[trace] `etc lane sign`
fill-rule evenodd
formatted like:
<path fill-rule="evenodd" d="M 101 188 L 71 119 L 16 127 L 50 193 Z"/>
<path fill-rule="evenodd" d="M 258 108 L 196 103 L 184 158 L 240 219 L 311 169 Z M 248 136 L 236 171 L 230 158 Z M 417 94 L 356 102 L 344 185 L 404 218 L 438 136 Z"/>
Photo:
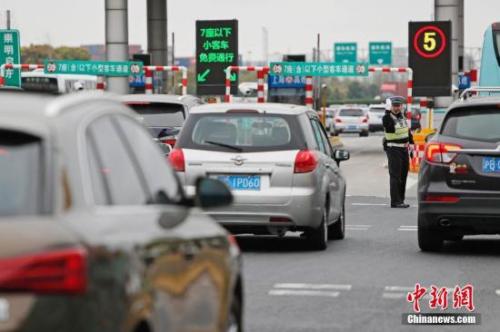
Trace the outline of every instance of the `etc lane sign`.
<path fill-rule="evenodd" d="M 20 39 L 18 30 L 0 30 L 0 64 L 20 64 Z M 8 86 L 12 86 L 21 87 L 21 77 L 19 69 L 5 69 L 5 81 L 4 85 Z"/>
<path fill-rule="evenodd" d="M 368 76 L 368 63 L 343 63 L 333 62 L 329 63 L 323 62 L 274 62 L 270 64 L 270 75 L 287 76 L 314 76 L 329 77 L 334 76 L 339 77 L 358 76 Z"/>
<path fill-rule="evenodd" d="M 124 77 L 141 74 L 143 69 L 143 65 L 141 62 L 133 61 L 90 61 L 68 60 L 44 60 L 44 72 L 47 74 L 64 74 L 87 75 L 103 76 Z"/>
<path fill-rule="evenodd" d="M 385 65 L 390 66 L 392 63 L 392 42 L 369 42 L 369 61 L 370 65 Z"/>

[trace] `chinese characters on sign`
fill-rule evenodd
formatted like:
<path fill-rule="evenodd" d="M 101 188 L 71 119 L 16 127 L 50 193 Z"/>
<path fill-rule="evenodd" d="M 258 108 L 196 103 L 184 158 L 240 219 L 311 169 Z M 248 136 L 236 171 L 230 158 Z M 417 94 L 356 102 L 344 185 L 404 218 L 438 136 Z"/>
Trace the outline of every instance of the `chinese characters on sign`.
<path fill-rule="evenodd" d="M 369 42 L 369 63 L 372 65 L 391 65 L 392 61 L 392 42 Z"/>
<path fill-rule="evenodd" d="M 0 30 L 0 64 L 20 64 L 20 45 L 19 30 Z M 8 86 L 14 86 L 21 87 L 21 77 L 19 69 L 6 69 L 4 73 L 5 85 Z"/>
<path fill-rule="evenodd" d="M 135 62 L 91 61 L 61 60 L 44 60 L 44 72 L 51 74 L 70 74 L 85 75 L 108 76 L 122 76 L 126 77 L 142 73 L 142 62 Z"/>
<path fill-rule="evenodd" d="M 238 65 L 238 25 L 236 20 L 219 20 L 215 21 L 196 21 L 196 52 L 197 70 L 196 74 L 197 88 L 198 95 L 223 95 L 225 91 L 225 69 L 229 66 Z M 236 93 L 237 87 L 237 74 L 235 73 L 231 78 L 231 93 Z"/>
<path fill-rule="evenodd" d="M 437 287 L 432 285 L 429 292 L 426 288 L 417 283 L 414 291 L 407 294 L 407 302 L 412 303 L 414 312 L 418 313 L 421 311 L 420 302 L 427 294 L 431 297 L 428 303 L 430 309 L 435 309 L 446 310 L 449 306 L 448 302 L 449 294 L 452 294 L 453 303 L 452 304 L 453 309 L 458 309 L 465 308 L 471 312 L 475 310 L 473 294 L 473 286 L 469 284 L 463 287 L 456 286 L 454 289 L 449 289 L 445 287 Z"/>
<path fill-rule="evenodd" d="M 335 62 L 339 63 L 340 62 L 357 62 L 357 43 L 351 42 L 347 43 L 335 43 L 334 46 L 334 56 Z"/>
<path fill-rule="evenodd" d="M 368 76 L 368 65 L 365 63 L 333 63 L 311 62 L 276 62 L 270 64 L 270 75 L 287 76 L 332 76 Z"/>

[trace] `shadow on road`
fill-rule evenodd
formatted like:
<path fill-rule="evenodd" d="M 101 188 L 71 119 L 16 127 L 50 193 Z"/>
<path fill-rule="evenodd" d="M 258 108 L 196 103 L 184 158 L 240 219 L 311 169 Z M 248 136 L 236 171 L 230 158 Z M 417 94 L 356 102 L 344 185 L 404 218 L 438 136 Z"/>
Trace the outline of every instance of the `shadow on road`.
<path fill-rule="evenodd" d="M 244 252 L 309 252 L 313 251 L 310 249 L 306 240 L 297 236 L 288 236 L 281 238 L 274 236 L 237 236 L 236 238 L 241 250 Z M 335 241 L 330 241 L 328 246 L 332 246 Z"/>
<path fill-rule="evenodd" d="M 446 242 L 441 252 L 435 254 L 448 255 L 462 255 L 466 254 L 472 256 L 474 255 L 479 256 L 500 256 L 500 237 L 496 238 L 487 239 L 469 238 L 465 237 L 465 239 L 461 241 L 457 242 Z"/>

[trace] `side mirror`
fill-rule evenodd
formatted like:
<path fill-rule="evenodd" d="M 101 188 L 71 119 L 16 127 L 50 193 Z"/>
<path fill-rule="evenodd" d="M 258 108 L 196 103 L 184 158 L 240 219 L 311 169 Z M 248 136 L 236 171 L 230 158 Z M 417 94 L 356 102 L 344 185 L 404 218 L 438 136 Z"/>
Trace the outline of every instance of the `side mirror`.
<path fill-rule="evenodd" d="M 209 208 L 226 206 L 231 204 L 233 200 L 233 196 L 227 186 L 222 182 L 218 180 L 206 178 L 202 178 L 197 181 L 196 186 L 196 192 L 195 201 L 197 205 L 203 208 Z"/>
<path fill-rule="evenodd" d="M 350 155 L 348 151 L 344 150 L 336 150 L 334 153 L 334 159 L 338 162 L 345 161 L 350 159 Z"/>
<path fill-rule="evenodd" d="M 158 143 L 161 149 L 165 156 L 168 156 L 172 150 L 173 149 L 171 145 L 164 143 L 160 142 Z"/>

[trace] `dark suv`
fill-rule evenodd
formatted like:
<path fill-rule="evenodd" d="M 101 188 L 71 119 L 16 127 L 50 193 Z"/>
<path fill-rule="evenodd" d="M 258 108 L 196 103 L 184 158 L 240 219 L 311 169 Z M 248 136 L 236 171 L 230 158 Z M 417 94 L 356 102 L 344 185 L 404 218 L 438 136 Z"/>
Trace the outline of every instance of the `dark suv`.
<path fill-rule="evenodd" d="M 420 169 L 418 191 L 418 240 L 420 248 L 424 251 L 436 251 L 441 249 L 444 240 L 460 241 L 464 235 L 481 234 L 500 234 L 500 98 L 481 98 L 464 102 L 457 102 L 450 107 L 437 134 L 430 140 L 426 147 L 425 156 Z"/>

